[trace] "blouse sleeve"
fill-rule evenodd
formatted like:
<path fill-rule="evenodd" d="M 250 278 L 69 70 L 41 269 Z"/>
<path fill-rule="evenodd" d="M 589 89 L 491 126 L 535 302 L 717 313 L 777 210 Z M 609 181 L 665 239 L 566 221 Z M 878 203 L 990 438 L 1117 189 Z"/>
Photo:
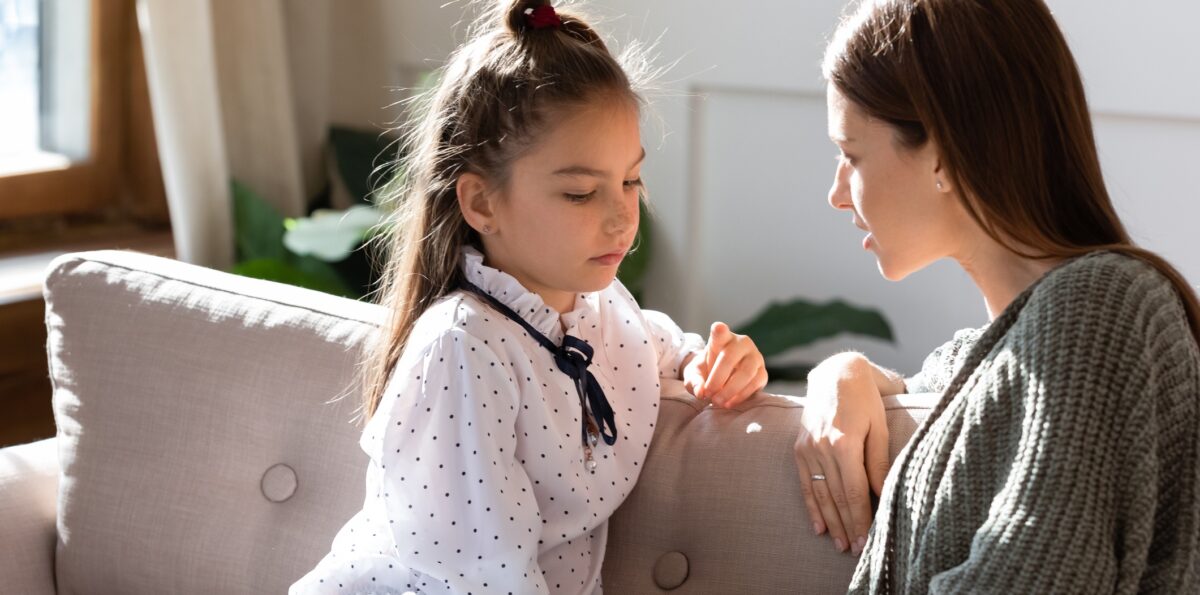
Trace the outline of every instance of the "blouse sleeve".
<path fill-rule="evenodd" d="M 445 591 L 430 588 L 427 592 L 468 593 L 548 593 L 537 559 L 542 522 L 530 480 L 515 457 L 517 412 L 520 408 L 519 395 L 508 364 L 480 340 L 462 331 L 449 331 L 428 345 L 419 357 L 405 358 L 394 374 L 384 403 L 373 422 L 375 433 L 368 450 L 379 469 L 384 511 L 396 545 L 396 556 L 410 570 L 445 585 Z"/>
<path fill-rule="evenodd" d="M 643 314 L 647 324 L 647 329 L 651 336 L 651 342 L 655 347 L 658 357 L 660 377 L 669 378 L 680 378 L 682 365 L 688 355 L 702 350 L 705 344 L 703 339 L 697 333 L 685 333 L 680 328 L 670 317 L 663 313 L 651 310 L 643 310 Z"/>

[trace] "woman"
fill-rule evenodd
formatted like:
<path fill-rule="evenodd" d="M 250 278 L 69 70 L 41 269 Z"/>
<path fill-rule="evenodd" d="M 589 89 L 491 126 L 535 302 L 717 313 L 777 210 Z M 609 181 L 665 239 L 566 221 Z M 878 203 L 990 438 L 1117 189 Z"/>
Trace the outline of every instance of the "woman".
<path fill-rule="evenodd" d="M 919 374 L 907 380 L 857 354 L 840 354 L 820 364 L 809 377 L 810 401 L 795 451 L 807 508 L 817 533 L 829 533 L 838 549 L 862 553 L 851 588 L 852 592 L 1197 592 L 1200 588 L 1200 416 L 1196 410 L 1200 391 L 1200 304 L 1180 274 L 1160 257 L 1134 246 L 1116 214 L 1103 183 L 1081 79 L 1063 36 L 1042 0 L 867 0 L 839 29 L 825 55 L 830 136 L 842 151 L 828 201 L 837 209 L 850 211 L 884 277 L 897 281 L 941 258 L 952 258 L 970 275 L 982 294 L 991 322 L 982 328 L 962 331 L 928 357 Z M 941 392 L 940 402 L 888 471 L 886 426 L 880 396 L 906 392 Z M 870 491 L 882 496 L 872 525 Z"/>

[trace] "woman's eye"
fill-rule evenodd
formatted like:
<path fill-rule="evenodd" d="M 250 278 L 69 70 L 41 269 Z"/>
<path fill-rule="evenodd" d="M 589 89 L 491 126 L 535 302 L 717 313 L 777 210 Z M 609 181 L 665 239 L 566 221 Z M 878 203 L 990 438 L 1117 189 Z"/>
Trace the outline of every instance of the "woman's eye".
<path fill-rule="evenodd" d="M 584 194 L 580 194 L 564 193 L 565 198 L 569 201 L 575 203 L 580 203 L 585 202 L 591 198 L 595 195 L 595 191 Z"/>
<path fill-rule="evenodd" d="M 626 189 L 635 188 L 639 188 L 643 187 L 643 180 L 639 177 L 631 180 L 626 180 L 622 183 Z"/>

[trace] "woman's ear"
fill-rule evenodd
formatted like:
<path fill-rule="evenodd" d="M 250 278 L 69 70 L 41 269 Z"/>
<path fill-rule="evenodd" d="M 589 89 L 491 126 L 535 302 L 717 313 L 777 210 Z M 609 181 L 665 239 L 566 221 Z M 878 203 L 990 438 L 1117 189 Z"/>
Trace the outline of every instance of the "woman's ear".
<path fill-rule="evenodd" d="M 469 172 L 459 176 L 456 185 L 456 191 L 459 207 L 467 223 L 478 232 L 485 235 L 492 233 L 496 230 L 493 196 L 484 178 L 478 174 Z"/>
<path fill-rule="evenodd" d="M 947 194 L 953 191 L 953 185 L 950 177 L 947 168 L 943 166 L 941 158 L 935 158 L 932 174 L 933 176 L 933 181 L 936 191 L 943 194 Z"/>

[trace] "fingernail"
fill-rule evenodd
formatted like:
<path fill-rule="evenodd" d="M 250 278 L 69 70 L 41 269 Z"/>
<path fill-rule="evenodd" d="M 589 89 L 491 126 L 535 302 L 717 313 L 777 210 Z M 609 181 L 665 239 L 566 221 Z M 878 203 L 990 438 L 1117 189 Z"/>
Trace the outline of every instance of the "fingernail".
<path fill-rule="evenodd" d="M 866 538 L 865 536 L 860 536 L 855 542 L 853 546 L 853 553 L 856 555 L 860 555 L 865 548 Z"/>
<path fill-rule="evenodd" d="M 813 528 L 814 534 L 818 536 L 822 534 L 823 530 L 821 523 L 817 522 L 813 522 Z"/>
<path fill-rule="evenodd" d="M 835 538 L 834 541 L 835 548 L 840 552 L 845 552 L 846 548 L 846 543 L 840 538 Z"/>

